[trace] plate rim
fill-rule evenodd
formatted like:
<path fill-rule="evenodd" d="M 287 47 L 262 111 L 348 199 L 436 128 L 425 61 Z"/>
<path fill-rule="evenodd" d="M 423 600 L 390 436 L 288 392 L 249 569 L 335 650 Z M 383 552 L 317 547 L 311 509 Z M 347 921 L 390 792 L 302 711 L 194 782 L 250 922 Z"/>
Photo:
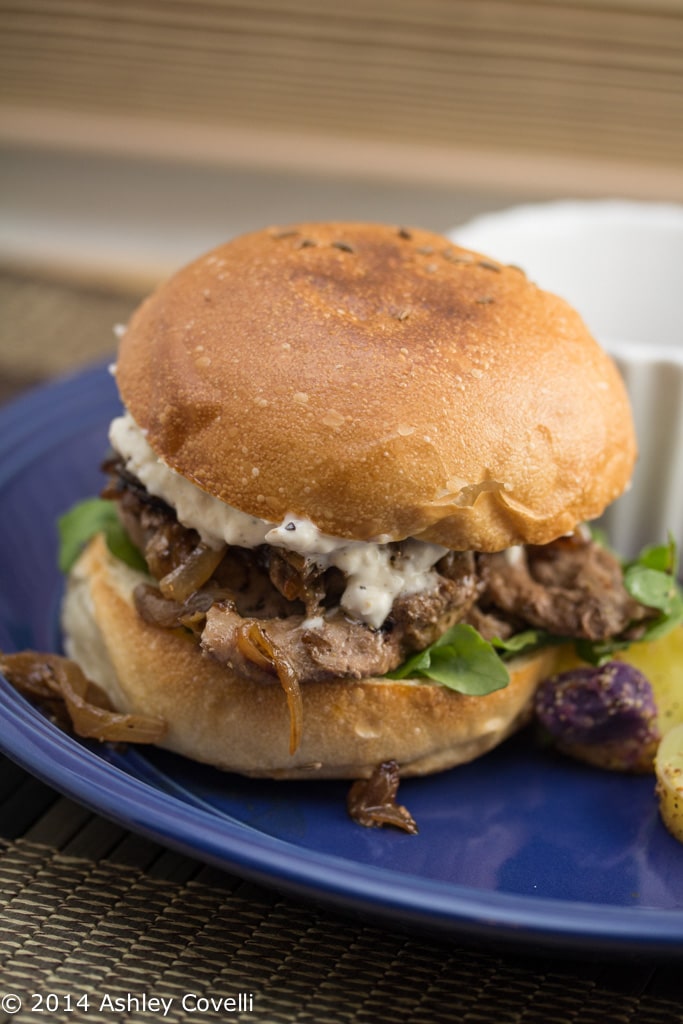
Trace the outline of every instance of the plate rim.
<path fill-rule="evenodd" d="M 308 898 L 321 899 L 338 909 L 377 914 L 385 921 L 410 925 L 437 933 L 560 949 L 678 953 L 683 939 L 683 913 L 653 908 L 616 906 L 543 898 L 482 889 L 420 877 L 391 868 L 382 868 L 296 845 L 245 823 L 196 807 L 119 768 L 49 722 L 0 676 L 0 709 L 3 715 L 0 742 L 2 752 L 47 784 L 108 819 L 181 852 L 257 882 Z"/>

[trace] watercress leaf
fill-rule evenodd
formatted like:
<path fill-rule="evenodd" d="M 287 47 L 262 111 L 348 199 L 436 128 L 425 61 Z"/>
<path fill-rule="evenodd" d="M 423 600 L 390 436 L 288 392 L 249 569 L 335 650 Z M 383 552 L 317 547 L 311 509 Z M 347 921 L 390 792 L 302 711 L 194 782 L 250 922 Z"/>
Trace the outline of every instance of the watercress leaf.
<path fill-rule="evenodd" d="M 148 569 L 144 558 L 138 548 L 134 545 L 117 516 L 107 523 L 104 530 L 105 538 L 108 548 L 113 555 L 130 567 L 143 572 Z"/>
<path fill-rule="evenodd" d="M 624 573 L 624 585 L 631 596 L 640 603 L 650 608 L 654 608 L 667 614 L 671 614 L 675 606 L 678 593 L 675 579 L 667 572 L 647 567 L 639 562 L 628 567 Z"/>
<path fill-rule="evenodd" d="M 537 629 L 529 629 L 520 632 L 506 639 L 495 637 L 491 640 L 492 647 L 506 654 L 516 654 L 520 652 L 558 642 L 557 638 L 543 630 Z"/>
<path fill-rule="evenodd" d="M 399 679 L 415 676 L 423 676 L 459 692 L 472 695 L 484 695 L 507 686 L 510 674 L 492 646 L 471 626 L 457 623 L 433 644 L 409 659 L 395 671 L 388 674 L 390 678 Z"/>
<path fill-rule="evenodd" d="M 624 570 L 624 585 L 631 596 L 645 606 L 657 610 L 660 614 L 646 623 L 639 639 L 645 641 L 658 639 L 683 622 L 683 593 L 676 580 L 676 574 L 678 570 L 678 554 L 674 538 L 670 534 L 667 544 L 648 547 L 642 550 L 637 559 L 626 566 Z"/>
<path fill-rule="evenodd" d="M 59 548 L 58 561 L 60 570 L 65 574 L 72 568 L 86 543 L 94 536 L 105 529 L 112 516 L 116 516 L 116 512 L 111 502 L 96 498 L 91 498 L 80 502 L 72 507 L 58 519 Z"/>
<path fill-rule="evenodd" d="M 604 665 L 613 658 L 614 654 L 631 646 L 631 640 L 621 640 L 593 641 L 585 639 L 577 639 L 575 643 L 575 650 L 581 660 L 597 667 Z"/>
<path fill-rule="evenodd" d="M 431 661 L 431 654 L 432 646 L 416 653 L 410 657 L 397 668 L 388 674 L 388 677 L 398 680 L 411 677 L 422 674 L 424 669 L 429 669 Z"/>
<path fill-rule="evenodd" d="M 678 556 L 676 544 L 674 538 L 669 534 L 668 543 L 644 548 L 640 553 L 638 557 L 627 569 L 635 565 L 669 574 L 673 577 L 676 576 L 678 565 Z"/>
<path fill-rule="evenodd" d="M 120 522 L 114 504 L 110 501 L 98 498 L 90 498 L 77 503 L 60 517 L 57 524 L 59 540 L 58 562 L 60 570 L 64 573 L 68 573 L 76 562 L 84 546 L 98 533 L 103 533 L 112 554 L 134 568 L 144 570 L 145 562 L 140 552 L 133 544 Z"/>
<path fill-rule="evenodd" d="M 655 619 L 647 623 L 641 639 L 645 641 L 651 641 L 659 638 L 665 635 L 680 624 L 683 624 L 683 596 L 679 590 L 672 601 L 668 612 L 663 613 Z"/>

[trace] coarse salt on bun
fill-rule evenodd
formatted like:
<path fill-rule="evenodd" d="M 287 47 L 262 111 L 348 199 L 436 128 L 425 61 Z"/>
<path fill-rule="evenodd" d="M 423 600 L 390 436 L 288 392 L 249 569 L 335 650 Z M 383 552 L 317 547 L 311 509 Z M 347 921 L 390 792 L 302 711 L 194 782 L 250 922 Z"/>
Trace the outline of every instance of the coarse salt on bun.
<path fill-rule="evenodd" d="M 143 621 L 134 608 L 131 592 L 143 577 L 110 554 L 102 537 L 97 537 L 86 549 L 70 576 L 63 612 L 68 652 L 92 679 L 104 688 L 116 709 L 164 719 L 168 727 L 158 745 L 203 763 L 247 775 L 286 779 L 303 778 L 361 778 L 388 759 L 399 761 L 402 777 L 440 771 L 471 760 L 487 752 L 529 720 L 534 693 L 539 682 L 554 671 L 559 648 L 552 647 L 509 663 L 509 686 L 484 696 L 466 696 L 424 679 L 394 680 L 379 678 L 308 683 L 302 689 L 305 728 L 299 748 L 291 754 L 287 706 L 281 686 L 246 681 L 226 667 L 203 656 L 191 636 L 182 630 L 161 630 Z"/>
<path fill-rule="evenodd" d="M 625 389 L 611 358 L 595 342 L 578 314 L 561 299 L 535 286 L 521 271 L 460 248 L 434 233 L 375 224 L 308 223 L 246 234 L 196 260 L 158 288 L 135 313 L 121 341 L 116 377 L 123 401 L 160 459 L 204 490 L 240 511 L 277 524 L 289 513 L 310 519 L 322 532 L 341 538 L 394 540 L 412 536 L 459 550 L 493 551 L 523 543 L 544 544 L 599 514 L 622 492 L 630 478 L 637 448 Z"/>

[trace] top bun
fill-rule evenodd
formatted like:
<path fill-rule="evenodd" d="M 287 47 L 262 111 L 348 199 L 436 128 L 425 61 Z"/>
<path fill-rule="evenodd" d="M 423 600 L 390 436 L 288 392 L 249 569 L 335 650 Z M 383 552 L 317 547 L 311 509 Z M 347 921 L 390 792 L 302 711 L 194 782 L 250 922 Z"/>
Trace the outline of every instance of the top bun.
<path fill-rule="evenodd" d="M 390 541 L 415 536 L 456 549 L 497 550 L 519 543 L 546 543 L 601 513 L 624 489 L 632 473 L 636 450 L 631 414 L 623 383 L 610 357 L 596 344 L 579 315 L 563 300 L 536 287 L 518 268 L 503 266 L 427 231 L 358 223 L 308 223 L 245 234 L 194 261 L 157 289 L 136 311 L 122 339 L 116 373 L 122 399 L 160 459 L 201 488 L 239 510 L 277 524 L 289 513 L 310 519 L 322 532 L 343 538 Z"/>

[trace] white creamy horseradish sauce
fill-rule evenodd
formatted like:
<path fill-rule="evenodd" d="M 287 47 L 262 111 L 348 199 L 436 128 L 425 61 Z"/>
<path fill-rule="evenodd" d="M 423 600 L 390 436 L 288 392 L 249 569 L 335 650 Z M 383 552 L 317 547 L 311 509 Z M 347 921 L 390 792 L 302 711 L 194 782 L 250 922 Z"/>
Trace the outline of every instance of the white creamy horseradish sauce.
<path fill-rule="evenodd" d="M 152 495 L 160 498 L 173 507 L 181 525 L 197 531 L 203 541 L 211 547 L 219 547 L 224 543 L 245 548 L 254 548 L 264 543 L 294 552 L 314 560 L 323 570 L 334 566 L 346 574 L 346 586 L 340 602 L 346 614 L 378 629 L 387 618 L 396 597 L 431 588 L 436 583 L 433 567 L 449 550 L 445 547 L 411 538 L 402 543 L 400 552 L 386 544 L 336 538 L 323 533 L 309 520 L 289 515 L 278 525 L 244 513 L 208 494 L 173 470 L 157 457 L 146 440 L 145 434 L 128 412 L 111 423 L 109 439 L 112 446 L 125 462 L 127 470 L 136 476 Z"/>

